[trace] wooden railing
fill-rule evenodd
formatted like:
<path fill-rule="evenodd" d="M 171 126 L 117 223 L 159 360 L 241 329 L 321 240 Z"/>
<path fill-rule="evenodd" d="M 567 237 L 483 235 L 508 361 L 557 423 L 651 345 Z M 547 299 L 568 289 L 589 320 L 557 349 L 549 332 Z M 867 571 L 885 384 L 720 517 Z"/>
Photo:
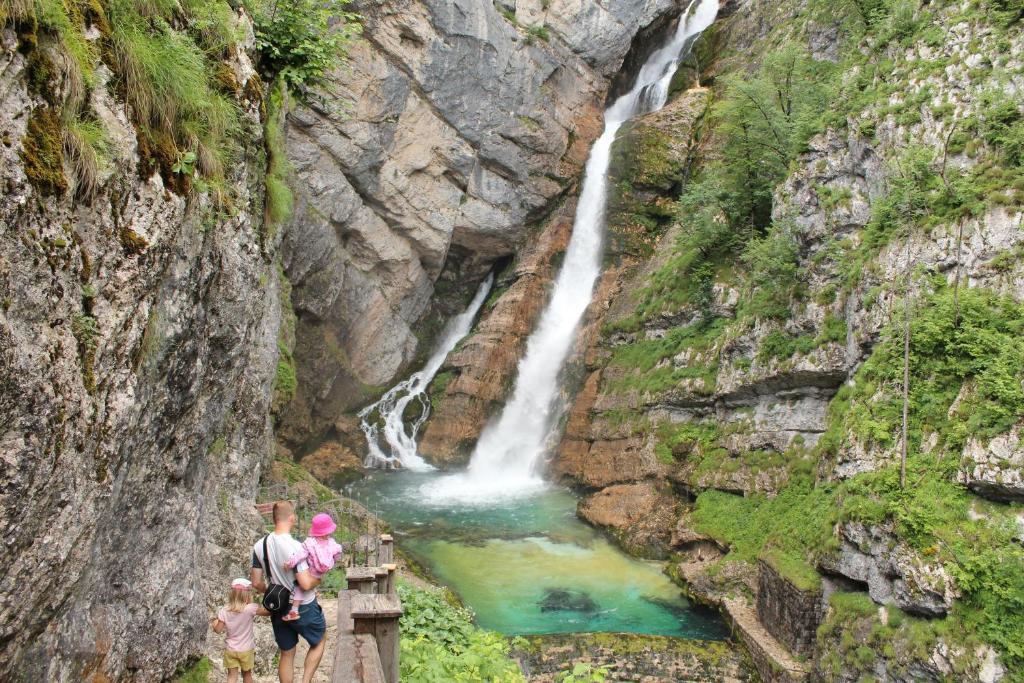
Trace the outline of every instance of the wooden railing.
<path fill-rule="evenodd" d="M 402 613 L 401 602 L 396 591 L 396 570 L 393 537 L 379 533 L 380 522 L 376 515 L 366 510 L 366 533 L 356 531 L 351 543 L 346 539 L 346 572 L 347 590 L 340 591 L 338 597 L 338 630 L 331 683 L 399 683 L 399 619 Z M 294 491 L 286 484 L 278 484 L 261 491 L 255 508 L 269 524 L 274 500 L 295 500 Z M 317 501 L 316 510 L 332 513 L 337 520 L 353 514 L 358 503 L 339 496 L 333 499 Z M 311 516 L 311 511 L 296 510 L 299 516 L 298 532 L 304 529 L 304 518 Z"/>
<path fill-rule="evenodd" d="M 399 620 L 402 614 L 401 602 L 396 592 L 393 541 L 390 535 L 381 534 L 377 545 L 376 566 L 352 567 L 347 570 L 347 590 L 341 591 L 338 598 L 338 632 L 331 683 L 399 683 Z"/>

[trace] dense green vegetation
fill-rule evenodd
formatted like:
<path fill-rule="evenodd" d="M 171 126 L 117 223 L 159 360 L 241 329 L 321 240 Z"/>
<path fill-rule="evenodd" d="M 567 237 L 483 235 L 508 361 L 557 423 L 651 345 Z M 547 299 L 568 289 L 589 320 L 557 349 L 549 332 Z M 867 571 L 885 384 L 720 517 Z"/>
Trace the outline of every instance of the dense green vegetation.
<path fill-rule="evenodd" d="M 664 464 L 707 473 L 784 468 L 789 481 L 775 496 L 702 491 L 690 515 L 695 528 L 731 545 L 731 552 L 719 563 L 766 561 L 803 589 L 819 586 L 818 560 L 837 547 L 836 524 L 856 521 L 892 528 L 922 562 L 943 566 L 963 593 L 946 619 L 917 619 L 888 607 L 888 624 L 879 621 L 877 608 L 865 594 L 837 595 L 819 637 L 829 655 L 823 666 L 869 674 L 879 651 L 899 665 L 928 658 L 939 637 L 973 648 L 981 642 L 995 646 L 1009 671 L 1024 672 L 1024 627 L 1019 616 L 1024 599 L 1024 556 L 1013 517 L 1021 508 L 985 502 L 957 481 L 964 445 L 1006 433 L 1024 419 L 1024 306 L 1011 298 L 968 284 L 958 270 L 939 276 L 922 264 L 905 272 L 911 287 L 907 486 L 899 485 L 903 371 L 902 279 L 883 274 L 878 256 L 904 248 L 908 240 L 950 238 L 994 207 L 1024 207 L 1024 113 L 996 69 L 969 66 L 960 58 L 943 56 L 948 28 L 960 23 L 977 28 L 967 51 L 982 55 L 985 67 L 1004 64 L 1010 38 L 1019 39 L 1024 3 L 993 1 L 920 3 L 907 0 L 812 1 L 787 27 L 842 21 L 845 39 L 836 63 L 815 61 L 792 31 L 776 31 L 760 46 L 766 54 L 753 68 L 746 59 L 715 81 L 715 98 L 703 135 L 713 148 L 675 201 L 676 237 L 662 266 L 644 278 L 632 315 L 605 324 L 604 334 L 638 333 L 630 344 L 616 338 L 603 389 L 608 392 L 649 391 L 666 401 L 685 386 L 688 396 L 713 393 L 716 375 L 779 364 L 847 339 L 845 308 L 851 297 L 859 310 L 873 310 L 885 296 L 887 321 L 877 339 L 853 341 L 873 344 L 869 356 L 831 402 L 825 433 L 813 450 L 796 442 L 786 453 L 729 453 L 725 441 L 742 423 L 723 425 L 710 419 L 673 425 L 655 425 L 634 410 L 627 418 L 634 429 L 657 437 L 656 456 Z M 885 184 L 870 198 L 828 180 L 826 161 L 796 166 L 812 134 L 828 129 L 871 146 L 884 166 Z M 812 234 L 773 202 L 794 168 L 804 170 L 826 221 L 860 201 L 870 201 L 870 219 L 853 235 Z M 832 477 L 836 461 L 853 451 L 877 469 L 841 481 Z M 1022 251 L 1003 251 L 984 267 L 992 273 L 1013 272 Z M 946 93 L 946 68 L 972 84 L 967 98 Z M 724 286 L 739 291 L 739 302 L 725 316 L 717 296 Z M 812 304 L 826 309 L 815 330 L 798 321 Z M 945 138 L 939 147 L 920 143 L 921 123 Z M 916 45 L 931 48 L 931 58 L 919 57 Z M 692 377 L 708 378 L 695 390 Z"/>
<path fill-rule="evenodd" d="M 400 621 L 401 637 L 401 680 L 413 683 L 434 683 L 490 681 L 497 683 L 512 683 L 525 681 L 516 663 L 509 655 L 511 647 L 509 640 L 499 634 L 481 629 L 472 624 L 472 614 L 443 591 L 427 590 L 399 583 L 399 593 L 405 611 Z"/>
<path fill-rule="evenodd" d="M 1020 379 L 1024 374 L 1024 307 L 1016 301 L 981 290 L 962 288 L 957 296 L 942 281 L 937 292 L 928 298 L 912 313 L 909 451 L 918 452 L 929 433 L 938 437 L 930 449 L 955 460 L 969 438 L 987 439 L 1005 432 L 1024 417 L 1024 391 Z M 857 373 L 854 383 L 844 386 L 832 403 L 829 429 L 820 444 L 823 454 L 836 453 L 851 436 L 867 447 L 891 454 L 898 443 L 902 404 L 899 390 L 902 380 L 903 341 L 898 322 L 892 326 Z"/>

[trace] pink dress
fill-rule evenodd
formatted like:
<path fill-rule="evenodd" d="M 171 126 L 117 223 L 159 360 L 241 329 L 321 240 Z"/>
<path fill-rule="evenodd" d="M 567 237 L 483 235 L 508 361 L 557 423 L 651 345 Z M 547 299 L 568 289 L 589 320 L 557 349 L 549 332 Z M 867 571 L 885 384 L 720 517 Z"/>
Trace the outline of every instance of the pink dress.
<path fill-rule="evenodd" d="M 315 537 L 308 537 L 303 542 L 299 551 L 295 552 L 287 561 L 289 568 L 293 568 L 302 561 L 306 562 L 313 577 L 319 579 L 334 567 L 343 554 L 343 548 L 334 539 L 329 537 L 322 541 Z M 305 592 L 296 584 L 292 593 L 292 602 L 304 600 Z"/>

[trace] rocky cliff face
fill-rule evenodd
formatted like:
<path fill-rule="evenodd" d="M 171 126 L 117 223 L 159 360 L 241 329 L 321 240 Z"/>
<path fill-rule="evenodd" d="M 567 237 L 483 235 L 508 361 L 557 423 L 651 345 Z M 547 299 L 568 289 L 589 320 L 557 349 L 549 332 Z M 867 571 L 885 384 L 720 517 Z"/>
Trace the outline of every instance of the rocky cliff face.
<path fill-rule="evenodd" d="M 45 99 L 28 91 L 40 55 L 4 28 L 0 58 L 0 188 L 0 498 L 5 566 L 0 583 L 0 679 L 33 681 L 160 680 L 199 652 L 208 628 L 208 600 L 220 602 L 226 576 L 244 570 L 248 539 L 254 528 L 252 504 L 260 473 L 272 447 L 268 408 L 277 356 L 278 288 L 273 248 L 262 236 L 261 131 L 256 102 L 241 102 L 249 163 L 239 165 L 224 182 L 236 209 L 228 214 L 206 194 L 178 195 L 149 164 L 124 107 L 104 85 L 111 73 L 102 67 L 88 104 L 108 134 L 111 158 L 93 199 L 76 198 L 73 169 L 62 165 L 59 146 L 49 162 L 52 184 L 41 184 L 30 154 L 49 144 L 38 124 L 54 113 Z M 234 72 L 244 86 L 253 71 L 244 52 L 237 52 Z M 60 93 L 67 84 L 55 77 L 45 87 Z"/>
<path fill-rule="evenodd" d="M 599 133 L 602 100 L 637 31 L 678 8 L 674 0 L 637 0 L 608 4 L 567 0 L 491 3 L 472 0 L 393 1 L 358 5 L 365 18 L 364 41 L 351 51 L 350 67 L 327 88 L 324 105 L 304 108 L 290 116 L 287 147 L 303 195 L 282 247 L 298 319 L 297 342 L 298 393 L 283 413 L 281 439 L 301 451 L 334 432 L 334 420 L 392 382 L 430 339 L 434 317 L 457 309 L 496 260 L 516 253 L 572 189 L 592 139 Z"/>
<path fill-rule="evenodd" d="M 727 609 L 769 680 L 852 680 L 862 674 L 881 680 L 939 679 L 954 670 L 962 680 L 998 680 L 1008 674 L 1019 638 L 990 629 L 981 637 L 958 614 L 993 625 L 1003 619 L 980 605 L 985 588 L 957 583 L 964 560 L 990 552 L 1014 564 L 1021 553 L 1013 540 L 1018 508 L 985 501 L 1019 501 L 1019 365 L 973 347 L 987 371 L 938 369 L 960 355 L 954 345 L 997 337 L 1020 324 L 1021 198 L 1016 188 L 1020 158 L 1004 152 L 1020 118 L 1020 18 L 1005 24 L 996 11 L 960 12 L 952 5 L 885 15 L 866 29 L 853 57 L 836 35 L 844 19 L 819 13 L 817 4 L 749 2 L 710 34 L 703 75 L 719 103 L 707 111 L 707 91 L 691 88 L 655 115 L 639 121 L 617 141 L 618 172 L 609 225 L 613 262 L 591 308 L 590 341 L 579 351 L 584 377 L 551 470 L 583 491 L 580 515 L 609 531 L 628 551 L 655 557 L 678 553 L 680 575 L 695 594 Z M 750 209 L 759 230 L 737 226 L 726 201 L 732 152 L 723 134 L 741 135 L 729 92 L 765 107 L 758 116 L 773 117 L 771 99 L 757 101 L 758 79 L 782 58 L 827 72 L 837 59 L 846 74 L 831 104 L 839 113 L 791 157 L 761 208 Z M 898 493 L 903 308 L 908 288 L 911 316 L 910 460 L 916 494 Z M 886 651 L 869 629 L 892 636 L 898 628 L 907 619 L 916 636 L 897 638 Z M 982 386 L 998 365 L 1010 393 L 997 398 Z M 856 624 L 854 642 L 842 643 L 845 618 Z M 737 201 L 742 203 L 758 190 L 754 175 Z M 938 26 L 949 33 L 946 42 L 928 37 Z M 941 521 L 931 516 L 937 508 L 952 511 Z M 947 539 L 970 537 L 952 551 Z M 717 240 L 730 229 L 744 237 Z"/>

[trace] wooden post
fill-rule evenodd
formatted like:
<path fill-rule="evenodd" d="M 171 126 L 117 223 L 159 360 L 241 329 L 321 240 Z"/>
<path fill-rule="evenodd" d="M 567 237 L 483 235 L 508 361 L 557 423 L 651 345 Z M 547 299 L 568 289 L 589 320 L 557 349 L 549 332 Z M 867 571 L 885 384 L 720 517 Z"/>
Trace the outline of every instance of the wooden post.
<path fill-rule="evenodd" d="M 387 574 L 383 581 L 383 588 L 378 581 L 378 592 L 387 595 L 396 595 L 396 579 L 397 565 L 393 563 L 382 565 L 383 569 L 387 570 Z"/>
<path fill-rule="evenodd" d="M 347 569 L 346 576 L 347 586 L 349 590 L 357 591 L 363 594 L 371 594 L 377 592 L 377 567 L 351 567 Z"/>
<path fill-rule="evenodd" d="M 364 634 L 371 635 L 375 638 L 386 683 L 399 683 L 399 619 L 402 614 L 401 602 L 396 595 L 377 595 L 355 594 L 352 599 L 351 615 L 356 635 Z"/>
<path fill-rule="evenodd" d="M 393 537 L 388 534 L 380 534 L 380 546 L 378 562 L 382 565 L 391 564 L 394 560 L 394 552 Z"/>

